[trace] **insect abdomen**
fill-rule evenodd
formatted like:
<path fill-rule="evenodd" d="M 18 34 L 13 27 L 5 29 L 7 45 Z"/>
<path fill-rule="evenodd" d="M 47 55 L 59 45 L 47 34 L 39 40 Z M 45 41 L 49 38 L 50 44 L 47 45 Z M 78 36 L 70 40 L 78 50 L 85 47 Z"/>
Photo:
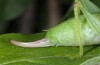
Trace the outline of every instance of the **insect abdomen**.
<path fill-rule="evenodd" d="M 59 46 L 79 46 L 79 44 L 77 42 L 76 36 L 74 28 L 74 23 L 73 25 L 74 19 L 75 18 L 68 20 L 55 27 L 50 29 L 50 31 L 49 29 L 47 33 L 47 37 L 50 41 L 51 45 L 53 45 L 56 46 L 54 45 Z M 82 33 L 81 31 L 83 42 L 84 40 L 84 44 L 82 45 L 88 45 L 99 44 L 100 42 L 100 37 L 96 35 L 89 25 L 85 18 L 83 17 L 81 17 L 81 19 L 82 25 L 81 23 L 82 29 Z"/>
<path fill-rule="evenodd" d="M 72 19 L 70 19 L 64 22 L 57 26 L 52 28 L 47 31 L 47 35 L 46 35 L 45 39 L 38 40 L 33 42 L 20 42 L 13 40 L 11 40 L 11 43 L 18 46 L 25 47 L 41 47 L 56 46 L 79 46 L 78 42 L 77 44 L 76 34 L 74 28 L 74 24 L 72 23 L 76 20 L 74 18 Z M 82 25 L 81 29 L 82 28 L 81 32 L 82 38 L 84 42 L 83 46 L 84 45 L 87 45 L 100 44 L 100 36 L 97 35 L 92 29 L 89 25 L 84 16 L 79 17 L 81 18 L 81 27 Z"/>

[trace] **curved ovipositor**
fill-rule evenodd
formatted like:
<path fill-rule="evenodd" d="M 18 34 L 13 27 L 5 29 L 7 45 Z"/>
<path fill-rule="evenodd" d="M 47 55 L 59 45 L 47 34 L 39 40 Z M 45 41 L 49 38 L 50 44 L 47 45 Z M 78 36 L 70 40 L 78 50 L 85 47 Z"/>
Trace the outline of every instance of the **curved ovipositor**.
<path fill-rule="evenodd" d="M 48 42 L 48 39 L 42 39 L 37 41 L 31 42 L 19 42 L 14 40 L 10 40 L 11 43 L 18 46 L 27 47 L 45 47 L 50 46 Z"/>
<path fill-rule="evenodd" d="M 25 47 L 41 47 L 56 46 L 79 46 L 79 43 L 78 45 L 75 32 L 74 28 L 75 30 L 74 25 L 74 23 L 72 23 L 76 20 L 73 18 L 71 19 L 70 19 L 60 24 L 59 25 L 52 28 L 47 31 L 47 34 L 45 38 L 44 39 L 32 42 L 25 42 L 27 43 L 23 42 L 19 42 L 14 40 L 11 40 L 11 43 L 18 46 Z M 100 36 L 97 35 L 92 29 L 87 21 L 84 16 L 82 16 L 80 17 L 82 29 L 81 32 L 82 38 L 84 42 L 83 46 L 84 45 L 87 45 L 100 44 Z M 98 16 L 99 17 L 100 19 L 100 16 Z"/>

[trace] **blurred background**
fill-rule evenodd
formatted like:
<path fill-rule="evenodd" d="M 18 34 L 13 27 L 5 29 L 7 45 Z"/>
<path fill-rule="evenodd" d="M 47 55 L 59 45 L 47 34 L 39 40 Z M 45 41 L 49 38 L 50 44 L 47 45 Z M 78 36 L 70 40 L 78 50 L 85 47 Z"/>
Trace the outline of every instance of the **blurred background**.
<path fill-rule="evenodd" d="M 42 32 L 40 31 L 46 30 L 66 20 L 71 17 L 73 17 L 73 7 L 74 1 L 72 0 L 0 0 L 0 34 L 11 33 L 19 33 L 28 34 L 33 33 L 31 34 L 35 33 Z M 99 0 L 90 0 L 94 3 L 100 7 Z"/>

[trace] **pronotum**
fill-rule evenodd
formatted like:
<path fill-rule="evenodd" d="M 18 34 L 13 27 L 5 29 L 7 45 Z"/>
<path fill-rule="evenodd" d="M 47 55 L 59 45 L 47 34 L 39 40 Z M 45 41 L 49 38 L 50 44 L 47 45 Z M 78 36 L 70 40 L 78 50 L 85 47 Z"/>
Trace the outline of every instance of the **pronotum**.
<path fill-rule="evenodd" d="M 20 42 L 13 40 L 11 40 L 11 43 L 18 46 L 25 47 L 41 47 L 56 46 L 79 46 L 79 43 L 78 45 L 76 37 L 74 27 L 73 21 L 74 23 L 75 19 L 76 18 L 72 18 L 70 19 L 66 21 L 65 21 L 57 26 L 54 27 L 48 30 L 45 38 L 43 39 L 32 42 Z M 86 45 L 91 45 L 100 44 L 100 36 L 97 35 L 92 29 L 86 19 L 82 14 L 80 18 L 81 22 L 82 30 L 81 32 L 83 41 L 84 41 L 84 45 L 83 43 L 84 47 Z M 100 18 L 100 16 L 96 16 L 99 18 Z M 95 16 L 97 15 L 96 13 Z"/>

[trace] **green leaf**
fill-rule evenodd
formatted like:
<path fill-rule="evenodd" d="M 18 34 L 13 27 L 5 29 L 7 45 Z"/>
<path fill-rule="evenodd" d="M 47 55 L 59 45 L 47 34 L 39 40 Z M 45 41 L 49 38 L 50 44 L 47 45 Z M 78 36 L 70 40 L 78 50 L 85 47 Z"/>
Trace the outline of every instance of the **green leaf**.
<path fill-rule="evenodd" d="M 79 51 L 79 47 L 54 47 L 38 48 L 25 48 L 16 46 L 10 43 L 10 40 L 13 39 L 20 41 L 24 41 L 26 42 L 33 41 L 44 38 L 46 33 L 40 33 L 36 34 L 32 34 L 28 35 L 22 34 L 6 34 L 0 35 L 0 65 L 79 65 L 84 62 L 87 61 L 87 60 L 100 55 L 100 50 L 97 49 L 100 49 L 100 45 L 94 46 L 90 46 L 84 47 L 84 56 L 80 58 L 78 54 L 80 53 L 78 53 Z"/>
<path fill-rule="evenodd" d="M 100 56 L 90 59 L 80 65 L 99 65 L 100 63 Z"/>
<path fill-rule="evenodd" d="M 21 14 L 24 10 L 31 0 L 0 0 L 0 22 L 3 21 L 3 22 L 14 18 L 20 15 L 21 15 Z"/>

